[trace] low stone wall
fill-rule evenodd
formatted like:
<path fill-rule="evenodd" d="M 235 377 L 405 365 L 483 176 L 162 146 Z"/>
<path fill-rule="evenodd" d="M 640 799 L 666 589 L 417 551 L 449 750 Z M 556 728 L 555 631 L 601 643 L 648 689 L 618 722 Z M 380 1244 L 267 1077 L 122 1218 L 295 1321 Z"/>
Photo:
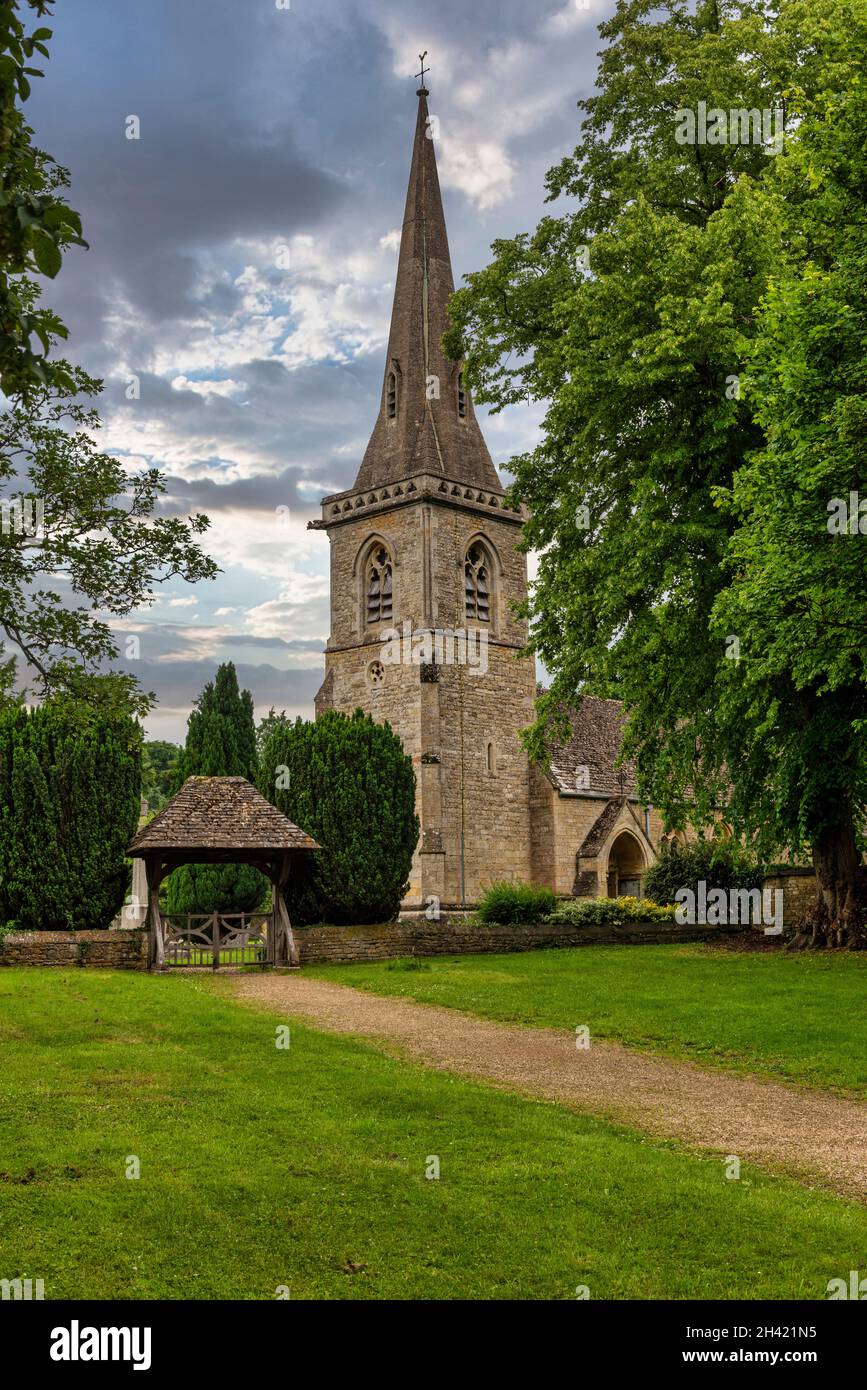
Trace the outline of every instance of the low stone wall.
<path fill-rule="evenodd" d="M 531 926 L 485 926 L 458 920 L 435 922 L 400 921 L 383 926 L 349 927 L 324 926 L 294 929 L 301 965 L 319 962 L 357 962 L 383 960 L 413 955 L 426 956 L 516 952 L 541 948 L 572 947 L 595 944 L 643 944 L 675 941 L 694 942 L 729 934 L 740 929 L 668 923 L 635 922 L 623 927 L 545 925 Z"/>
<path fill-rule="evenodd" d="M 460 917 L 432 922 L 420 919 L 375 926 L 353 927 L 324 926 L 294 929 L 301 965 L 322 962 L 346 963 L 385 960 L 408 956 L 440 956 L 488 953 L 505 953 L 555 947 L 565 948 L 596 944 L 646 944 L 675 941 L 696 942 L 736 932 L 739 928 L 635 922 L 626 927 L 545 925 L 531 926 L 482 926 Z M 50 931 L 11 934 L 0 940 L 0 966 L 70 966 L 142 970 L 147 968 L 147 933 L 138 929 L 71 932 Z"/>
<path fill-rule="evenodd" d="M 76 932 L 54 931 L 41 931 L 29 933 L 13 933 L 0 938 L 0 965 L 65 966 L 91 966 L 120 969 L 147 969 L 147 934 L 140 930 L 94 930 Z"/>
<path fill-rule="evenodd" d="M 812 868 L 792 868 L 766 876 L 762 884 L 765 889 L 782 891 L 784 929 L 792 929 L 802 920 L 805 913 L 813 903 L 818 891 L 817 879 Z"/>

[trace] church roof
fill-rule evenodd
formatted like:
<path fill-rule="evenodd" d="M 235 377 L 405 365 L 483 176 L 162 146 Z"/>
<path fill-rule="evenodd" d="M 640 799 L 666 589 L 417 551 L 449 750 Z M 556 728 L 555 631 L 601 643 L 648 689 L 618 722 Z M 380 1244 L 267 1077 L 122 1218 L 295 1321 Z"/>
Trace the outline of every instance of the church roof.
<path fill-rule="evenodd" d="M 418 91 L 419 102 L 379 415 L 354 486 L 356 490 L 380 487 L 423 472 L 437 473 L 461 483 L 501 493 L 502 487 L 477 421 L 469 394 L 465 398 L 463 418 L 458 411 L 459 364 L 446 360 L 440 340 L 450 325 L 447 306 L 454 284 L 427 99 L 427 88 Z M 389 382 L 395 375 L 395 418 L 389 419 Z"/>
<path fill-rule="evenodd" d="M 181 788 L 152 820 L 140 829 L 127 851 L 133 858 L 161 851 L 187 851 L 314 850 L 319 848 L 315 841 L 274 807 L 244 777 L 193 777 L 186 780 Z"/>
<path fill-rule="evenodd" d="M 614 797 L 636 795 L 635 766 L 628 760 L 619 767 L 615 766 L 620 753 L 625 719 L 621 702 L 584 695 L 577 710 L 569 711 L 572 735 L 566 742 L 551 745 L 548 776 L 559 792 Z"/>
<path fill-rule="evenodd" d="M 594 857 L 599 854 L 621 812 L 622 804 L 618 799 L 612 799 L 605 806 L 588 832 L 578 851 L 580 856 L 590 858 Z"/>

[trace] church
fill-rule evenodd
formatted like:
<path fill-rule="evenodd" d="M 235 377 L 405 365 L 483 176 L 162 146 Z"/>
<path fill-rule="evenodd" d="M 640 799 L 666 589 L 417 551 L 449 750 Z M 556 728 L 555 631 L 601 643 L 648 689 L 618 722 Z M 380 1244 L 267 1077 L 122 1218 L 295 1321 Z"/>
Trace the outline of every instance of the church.
<path fill-rule="evenodd" d="M 424 910 L 434 901 L 445 910 L 474 905 L 493 880 L 524 880 L 546 885 L 562 896 L 639 895 L 663 833 L 660 815 L 636 798 L 633 768 L 616 769 L 623 720 L 618 702 L 587 697 L 573 716 L 570 741 L 552 748 L 548 769 L 531 765 L 519 735 L 533 720 L 536 685 L 534 658 L 524 653 L 528 630 L 512 606 L 527 596 L 527 558 L 517 550 L 524 516 L 509 502 L 485 442 L 459 364 L 447 361 L 441 346 L 454 284 L 425 85 L 421 85 L 381 398 L 372 434 L 352 489 L 323 499 L 322 515 L 310 525 L 327 533 L 330 544 L 331 622 L 324 681 L 316 697 L 316 715 L 332 708 L 350 715 L 357 707 L 395 729 L 415 767 L 420 835 L 403 910 Z"/>

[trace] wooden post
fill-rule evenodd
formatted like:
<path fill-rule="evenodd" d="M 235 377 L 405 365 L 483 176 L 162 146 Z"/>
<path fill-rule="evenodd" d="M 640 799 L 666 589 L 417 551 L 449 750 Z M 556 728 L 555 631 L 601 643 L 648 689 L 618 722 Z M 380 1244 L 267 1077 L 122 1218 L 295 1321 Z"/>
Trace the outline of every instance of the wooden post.
<path fill-rule="evenodd" d="M 215 971 L 219 965 L 219 945 L 220 941 L 219 920 L 219 913 L 215 911 L 212 917 L 212 967 Z"/>
<path fill-rule="evenodd" d="M 282 852 L 268 870 L 272 883 L 272 903 L 271 928 L 269 936 L 268 962 L 274 966 L 298 965 L 298 954 L 283 893 L 289 877 L 290 856 L 288 852 Z"/>
<path fill-rule="evenodd" d="M 157 859 L 148 856 L 145 861 L 148 893 L 149 936 L 148 969 L 160 971 L 165 970 L 165 954 L 164 935 L 159 900 L 159 888 L 166 871 L 165 866 Z"/>
<path fill-rule="evenodd" d="M 289 880 L 291 860 L 289 852 L 284 852 L 280 859 L 278 877 L 275 886 L 275 907 L 280 925 L 277 935 L 278 941 L 275 964 L 288 964 L 297 967 L 299 963 L 299 957 L 284 896 L 284 890 Z"/>

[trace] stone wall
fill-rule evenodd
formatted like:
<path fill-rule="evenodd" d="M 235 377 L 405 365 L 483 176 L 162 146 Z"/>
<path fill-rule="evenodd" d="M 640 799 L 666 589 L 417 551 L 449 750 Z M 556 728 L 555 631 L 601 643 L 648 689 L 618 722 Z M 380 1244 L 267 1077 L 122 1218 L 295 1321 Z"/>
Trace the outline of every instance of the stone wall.
<path fill-rule="evenodd" d="M 782 890 L 783 898 L 783 923 L 785 929 L 794 929 L 800 922 L 817 895 L 818 885 L 814 871 L 810 868 L 793 867 L 787 870 L 767 876 L 763 882 L 763 888 L 773 890 Z"/>
<path fill-rule="evenodd" d="M 437 922 L 398 922 L 382 926 L 356 927 L 310 927 L 295 930 L 301 965 L 322 962 L 357 962 L 383 960 L 415 955 L 419 957 L 481 953 L 504 953 L 554 947 L 575 947 L 594 944 L 648 944 L 673 941 L 694 942 L 729 934 L 731 929 L 702 926 L 679 927 L 676 923 L 635 923 L 622 927 L 601 927 L 553 925 L 499 927 L 463 922 L 441 920 Z"/>
<path fill-rule="evenodd" d="M 638 922 L 622 927 L 579 927 L 560 925 L 516 926 L 487 926 L 456 918 L 430 922 L 421 918 L 381 925 L 358 927 L 325 926 L 294 929 L 302 965 L 323 962 L 346 963 L 385 960 L 410 956 L 455 956 L 463 954 L 504 953 L 554 947 L 568 948 L 594 944 L 649 944 L 669 941 L 690 942 L 710 939 L 727 933 L 728 928 Z M 104 931 L 16 933 L 5 937 L 0 948 L 0 965 L 69 966 L 143 970 L 147 968 L 147 934 L 143 931 Z"/>
<path fill-rule="evenodd" d="M 114 930 L 75 931 L 44 931 L 11 934 L 0 939 L 0 965 L 67 966 L 90 966 L 121 969 L 147 969 L 147 935 L 144 931 Z"/>

